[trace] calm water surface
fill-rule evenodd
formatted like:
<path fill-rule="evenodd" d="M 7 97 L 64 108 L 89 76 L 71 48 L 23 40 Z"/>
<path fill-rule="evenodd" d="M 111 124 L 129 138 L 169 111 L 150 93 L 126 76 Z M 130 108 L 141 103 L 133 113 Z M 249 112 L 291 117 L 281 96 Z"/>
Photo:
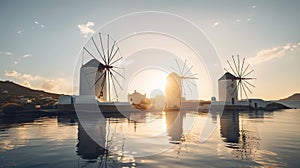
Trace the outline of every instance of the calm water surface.
<path fill-rule="evenodd" d="M 102 122 L 98 137 L 102 140 L 95 143 L 77 119 L 70 116 L 46 118 L 16 120 L 12 121 L 1 121 L 0 128 L 0 167 L 298 167 L 300 163 L 300 109 L 285 110 L 270 112 L 224 112 L 222 116 L 217 113 L 185 112 L 163 112 L 131 113 L 126 117 L 114 117 L 106 118 L 106 122 Z M 206 119 L 217 126 L 207 141 L 200 143 L 199 136 L 204 128 Z M 155 155 L 143 156 L 143 151 L 157 152 Z M 155 140 L 145 142 L 146 138 L 156 136 Z"/>

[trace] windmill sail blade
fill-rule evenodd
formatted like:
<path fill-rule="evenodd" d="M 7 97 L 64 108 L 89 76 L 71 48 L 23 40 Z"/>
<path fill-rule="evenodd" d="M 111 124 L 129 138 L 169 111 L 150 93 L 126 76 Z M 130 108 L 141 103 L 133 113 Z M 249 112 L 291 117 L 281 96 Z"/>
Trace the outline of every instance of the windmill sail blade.
<path fill-rule="evenodd" d="M 192 65 L 186 72 L 186 73 L 183 74 L 183 76 L 187 75 L 188 71 L 189 73 L 193 67 Z"/>
<path fill-rule="evenodd" d="M 120 58 L 116 60 L 109 64 L 112 65 L 122 59 L 124 57 L 120 57 Z"/>
<path fill-rule="evenodd" d="M 91 52 L 84 47 L 83 48 L 87 53 L 88 51 L 88 54 L 92 57 L 97 60 L 95 56 L 92 54 L 91 53 Z"/>
<path fill-rule="evenodd" d="M 124 79 L 126 78 L 118 72 L 113 69 L 110 69 L 113 71 L 117 74 Z"/>
<path fill-rule="evenodd" d="M 101 33 L 99 33 L 99 37 L 102 50 L 103 56 L 104 56 L 105 64 L 107 64 L 106 57 L 103 44 Z"/>
<path fill-rule="evenodd" d="M 109 72 L 111 76 L 111 79 L 113 86 L 116 98 L 118 97 L 118 95 L 115 85 L 113 76 L 110 70 Z"/>
<path fill-rule="evenodd" d="M 246 58 L 243 58 L 242 67 L 241 66 L 240 76 L 242 77 L 243 70 L 245 59 Z"/>
<path fill-rule="evenodd" d="M 123 89 L 119 82 L 116 78 L 114 74 L 112 72 L 111 74 L 113 78 L 114 78 L 121 90 L 123 90 Z"/>
<path fill-rule="evenodd" d="M 105 81 L 106 83 L 106 73 L 104 73 L 104 78 L 101 84 L 101 92 L 103 92 Z"/>
<path fill-rule="evenodd" d="M 250 65 L 249 63 L 242 74 L 243 77 L 249 67 Z"/>
<path fill-rule="evenodd" d="M 196 87 L 197 87 L 197 85 L 189 80 L 185 80 L 188 82 Z"/>
<path fill-rule="evenodd" d="M 182 70 L 182 74 L 181 75 L 185 74 L 184 73 L 185 68 L 186 66 L 186 62 L 187 60 L 185 58 L 184 64 Z"/>
<path fill-rule="evenodd" d="M 109 63 L 109 33 L 107 36 L 107 63 Z"/>
<path fill-rule="evenodd" d="M 119 50 L 119 48 L 117 48 L 117 49 L 114 53 L 110 59 L 110 60 L 109 64 L 112 65 L 114 63 L 111 63 L 111 62 L 115 56 L 116 54 Z"/>
<path fill-rule="evenodd" d="M 111 58 L 112 53 L 114 49 L 116 43 L 115 40 L 111 49 L 111 51 L 109 55 L 110 58 Z M 107 63 L 109 64 L 112 59 L 110 59 L 111 60 Z"/>
<path fill-rule="evenodd" d="M 185 83 L 185 84 L 188 88 L 190 92 L 191 94 L 192 92 L 192 90 L 189 84 L 190 83 L 188 83 L 185 81 L 182 82 Z"/>
<path fill-rule="evenodd" d="M 100 76 L 91 87 L 91 88 L 95 86 L 98 82 L 99 80 L 100 82 L 100 79 L 104 76 L 105 72 L 103 72 Z"/>
<path fill-rule="evenodd" d="M 125 68 L 114 66 L 113 67 L 113 68 L 122 69 L 123 69 Z"/>
<path fill-rule="evenodd" d="M 246 91 L 244 87 L 244 83 L 241 83 L 242 87 L 242 88 L 247 99 L 248 99 L 248 96 Z"/>
<path fill-rule="evenodd" d="M 252 70 L 245 75 L 243 76 L 245 77 L 252 73 L 254 70 Z"/>
<path fill-rule="evenodd" d="M 232 67 L 229 61 L 227 60 L 228 63 L 233 73 L 237 76 L 238 76 Z"/>
<path fill-rule="evenodd" d="M 235 70 L 236 68 L 237 76 L 239 76 L 239 75 L 236 63 L 233 55 L 232 57 L 232 61 L 233 59 Z"/>
<path fill-rule="evenodd" d="M 109 79 L 110 75 L 108 73 L 107 78 L 107 82 L 108 90 L 107 88 L 108 92 L 108 100 L 111 101 L 110 87 L 110 77 Z M 106 72 L 109 73 L 109 70 Z"/>
<path fill-rule="evenodd" d="M 241 76 L 240 71 L 240 60 L 239 55 L 237 55 L 238 61 L 238 72 L 239 78 Z"/>
<path fill-rule="evenodd" d="M 182 72 L 181 67 L 180 67 L 178 62 L 176 58 L 175 60 L 177 65 L 181 76 L 182 76 Z"/>
<path fill-rule="evenodd" d="M 98 48 L 98 47 L 95 42 L 93 37 L 91 38 L 94 45 L 101 58 L 104 62 L 105 64 L 105 61 L 103 57 Z"/>
<path fill-rule="evenodd" d="M 189 75 L 190 77 L 198 75 L 198 73 L 193 74 Z"/>
<path fill-rule="evenodd" d="M 250 85 L 250 86 L 255 87 L 254 85 L 249 82 L 245 80 L 243 81 L 245 82 Z"/>
<path fill-rule="evenodd" d="M 243 98 L 241 86 L 241 81 L 239 81 L 239 87 L 240 97 L 241 101 Z"/>
<path fill-rule="evenodd" d="M 248 91 L 252 94 L 252 92 L 247 85 L 248 84 L 244 84 L 244 85 Z"/>

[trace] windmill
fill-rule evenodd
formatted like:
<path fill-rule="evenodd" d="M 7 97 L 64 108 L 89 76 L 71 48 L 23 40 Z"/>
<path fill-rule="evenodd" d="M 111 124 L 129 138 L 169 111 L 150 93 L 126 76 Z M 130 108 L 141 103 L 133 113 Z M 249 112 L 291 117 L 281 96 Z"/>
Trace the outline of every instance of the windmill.
<path fill-rule="evenodd" d="M 187 67 L 187 62 L 186 58 L 183 65 L 180 65 L 177 59 L 175 59 L 177 67 L 176 69 L 171 67 L 174 70 L 178 73 L 181 85 L 183 89 L 183 95 L 186 96 L 186 90 L 188 89 L 190 93 L 192 93 L 192 89 L 191 89 L 190 85 L 192 85 L 196 87 L 196 84 L 191 81 L 199 78 L 194 77 L 198 74 L 197 73 L 193 74 L 192 75 L 191 71 L 193 67 L 194 66 Z"/>
<path fill-rule="evenodd" d="M 187 87 L 189 90 L 191 94 L 192 92 L 192 88 L 191 90 L 190 84 L 196 86 L 191 80 L 198 79 L 193 76 L 198 75 L 196 74 L 192 74 L 191 72 L 192 66 L 188 68 L 187 65 L 187 60 L 185 60 L 183 65 L 180 65 L 176 58 L 175 62 L 176 60 L 177 69 L 171 67 L 175 72 L 170 73 L 167 78 L 166 95 L 166 109 L 169 110 L 173 109 L 174 110 L 180 109 L 180 108 L 182 104 L 182 95 L 183 93 L 186 98 L 186 93 Z"/>
<path fill-rule="evenodd" d="M 123 90 L 122 85 L 125 78 L 124 76 L 125 72 L 122 66 L 122 57 L 120 53 L 119 48 L 116 41 L 111 38 L 109 34 L 95 33 L 83 47 L 81 52 L 82 56 L 82 65 L 80 71 L 80 95 L 95 95 L 99 99 L 103 101 L 116 101 L 121 91 Z M 84 64 L 86 58 L 89 58 L 87 63 Z"/>
<path fill-rule="evenodd" d="M 251 82 L 256 79 L 252 77 L 250 77 L 254 71 L 254 69 L 249 69 L 250 65 L 250 64 L 245 61 L 245 59 L 244 57 L 241 61 L 239 55 L 236 56 L 236 57 L 232 55 L 232 60 L 231 64 L 229 60 L 227 60 L 227 62 L 230 68 L 230 72 L 228 69 L 224 68 L 227 73 L 226 72 L 228 78 L 229 74 L 233 75 L 235 77 L 231 77 L 232 82 L 234 82 L 227 86 L 226 90 L 230 90 L 231 87 L 231 93 L 229 93 L 231 97 L 236 95 L 237 99 L 239 97 L 240 100 L 242 100 L 244 96 L 248 99 L 248 95 L 251 94 L 252 94 L 252 89 L 256 86 Z"/>

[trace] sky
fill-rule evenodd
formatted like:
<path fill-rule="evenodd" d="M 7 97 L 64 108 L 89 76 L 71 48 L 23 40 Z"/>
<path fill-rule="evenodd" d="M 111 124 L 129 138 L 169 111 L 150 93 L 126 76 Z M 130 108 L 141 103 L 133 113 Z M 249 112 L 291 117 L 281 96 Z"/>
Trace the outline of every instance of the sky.
<path fill-rule="evenodd" d="M 230 59 L 231 55 L 239 55 L 245 58 L 254 70 L 255 86 L 253 93 L 249 97 L 255 98 L 272 99 L 284 98 L 296 92 L 300 92 L 300 78 L 298 74 L 300 70 L 300 19 L 300 2 L 296 0 L 283 1 L 279 0 L 259 1 L 254 0 L 234 1 L 203 1 L 199 0 L 191 1 L 148 1 L 144 0 L 134 1 L 102 1 L 64 0 L 38 1 L 28 0 L 24 1 L 10 0 L 1 0 L 0 5 L 0 59 L 0 80 L 11 80 L 17 83 L 37 89 L 42 89 L 53 92 L 71 94 L 72 90 L 74 68 L 79 54 L 82 47 L 93 33 L 97 32 L 101 27 L 115 18 L 135 12 L 152 11 L 167 12 L 185 18 L 202 30 L 215 49 L 222 65 L 226 66 L 226 60 Z M 200 98 L 208 99 L 212 96 L 218 96 L 209 94 Z M 212 81 L 218 82 L 215 77 Z"/>

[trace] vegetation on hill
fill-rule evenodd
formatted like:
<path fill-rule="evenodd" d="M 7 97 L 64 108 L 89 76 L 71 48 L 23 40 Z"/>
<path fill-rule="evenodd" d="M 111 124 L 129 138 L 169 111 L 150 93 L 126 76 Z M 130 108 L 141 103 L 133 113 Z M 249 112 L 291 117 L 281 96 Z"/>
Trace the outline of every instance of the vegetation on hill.
<path fill-rule="evenodd" d="M 32 103 L 36 105 L 47 106 L 52 105 L 56 103 L 58 98 L 60 95 L 59 94 L 51 93 L 46 92 L 41 90 L 36 90 L 22 86 L 13 82 L 9 81 L 0 81 L 0 109 L 1 109 L 5 108 L 2 106 L 12 103 L 16 103 L 23 106 L 25 104 Z M 18 107 L 14 104 L 8 107 L 8 109 L 13 109 Z"/>
<path fill-rule="evenodd" d="M 59 94 L 51 93 L 40 90 L 36 90 L 25 87 L 15 83 L 11 81 L 0 81 L 0 93 L 2 96 L 4 92 L 5 93 L 9 95 L 22 96 L 41 96 L 47 97 L 58 98 L 59 96 Z"/>

